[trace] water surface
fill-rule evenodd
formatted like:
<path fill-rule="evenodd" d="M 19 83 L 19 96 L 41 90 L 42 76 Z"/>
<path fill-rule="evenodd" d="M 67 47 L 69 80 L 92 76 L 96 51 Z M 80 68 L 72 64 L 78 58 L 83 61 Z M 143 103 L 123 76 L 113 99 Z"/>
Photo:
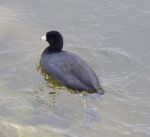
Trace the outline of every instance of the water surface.
<path fill-rule="evenodd" d="M 77 1 L 69 0 L 21 0 L 6 0 L 0 2 L 0 136 L 5 137 L 40 137 L 97 137 L 101 136 L 108 137 L 150 137 L 150 120 L 149 116 L 150 112 L 150 61 L 149 57 L 150 53 L 149 39 L 150 33 L 150 2 L 139 0 L 104 0 L 75 0 Z M 86 97 L 81 94 L 72 94 L 65 88 L 51 87 L 37 69 L 42 51 L 46 48 L 46 43 L 41 43 L 40 38 L 45 32 L 53 29 L 58 30 L 63 34 L 65 43 L 64 49 L 75 53 L 82 57 L 96 72 L 105 91 L 105 95 L 101 98 L 94 97 L 90 95 Z"/>

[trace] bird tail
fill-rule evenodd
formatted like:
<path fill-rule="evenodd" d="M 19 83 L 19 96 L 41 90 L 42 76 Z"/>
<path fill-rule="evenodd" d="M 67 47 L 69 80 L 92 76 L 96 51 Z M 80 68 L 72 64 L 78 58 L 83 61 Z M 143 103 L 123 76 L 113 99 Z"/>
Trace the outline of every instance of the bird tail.
<path fill-rule="evenodd" d="M 102 88 L 101 86 L 97 91 L 98 94 L 103 95 L 105 92 Z"/>

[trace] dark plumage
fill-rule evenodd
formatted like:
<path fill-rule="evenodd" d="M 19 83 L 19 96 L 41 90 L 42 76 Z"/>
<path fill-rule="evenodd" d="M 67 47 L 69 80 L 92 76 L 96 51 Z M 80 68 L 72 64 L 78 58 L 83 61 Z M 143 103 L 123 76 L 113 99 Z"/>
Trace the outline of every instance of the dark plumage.
<path fill-rule="evenodd" d="M 90 67 L 87 63 L 78 56 L 70 52 L 66 51 L 62 51 L 63 45 L 63 39 L 61 34 L 57 31 L 51 31 L 47 33 L 45 37 L 43 35 L 42 39 L 45 39 L 49 44 L 49 45 L 44 51 L 41 56 L 41 64 L 45 71 L 53 77 L 59 82 L 67 87 L 77 90 L 82 91 L 80 90 L 85 90 L 99 93 L 100 94 L 104 94 L 104 92 L 101 88 L 100 83 L 94 71 Z"/>

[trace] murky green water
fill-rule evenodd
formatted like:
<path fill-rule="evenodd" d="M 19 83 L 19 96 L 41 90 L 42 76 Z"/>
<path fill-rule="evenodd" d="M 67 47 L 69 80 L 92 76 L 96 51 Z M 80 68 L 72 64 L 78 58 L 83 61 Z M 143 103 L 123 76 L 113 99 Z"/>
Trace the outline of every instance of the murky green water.
<path fill-rule="evenodd" d="M 66 137 L 97 137 L 101 136 L 106 137 L 149 137 L 150 135 L 150 82 L 150 45 L 149 47 L 150 39 L 150 1 L 134 0 L 92 0 L 56 0 L 4 0 L 0 2 L 0 137 Z M 77 54 L 87 61 L 94 69 L 98 75 L 103 87 L 106 92 L 101 99 L 91 95 L 86 97 L 81 94 L 75 94 L 71 93 L 65 88 L 61 88 L 57 87 L 51 88 L 51 84 L 46 82 L 38 69 L 41 53 L 46 47 L 46 43 L 41 43 L 40 38 L 45 32 L 53 29 L 58 30 L 63 34 L 65 42 L 64 49 L 71 51 Z"/>

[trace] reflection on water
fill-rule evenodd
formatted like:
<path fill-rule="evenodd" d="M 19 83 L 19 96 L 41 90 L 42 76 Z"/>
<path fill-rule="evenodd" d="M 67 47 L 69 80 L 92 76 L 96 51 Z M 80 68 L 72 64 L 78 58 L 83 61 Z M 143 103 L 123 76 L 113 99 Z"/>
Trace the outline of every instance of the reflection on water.
<path fill-rule="evenodd" d="M 38 64 L 37 69 L 41 74 L 46 82 L 47 87 L 53 89 L 53 90 L 48 93 L 50 94 L 45 94 L 44 96 L 40 96 L 38 95 L 38 96 L 37 103 L 38 101 L 39 105 L 43 104 L 44 105 L 48 105 L 50 109 L 51 108 L 55 109 L 56 99 L 59 93 L 58 91 L 64 90 L 65 91 L 69 93 L 70 94 L 78 94 L 79 92 L 79 91 L 78 91 L 71 89 L 65 87 L 56 81 L 52 76 L 48 75 L 41 65 L 39 62 L 39 66 Z M 80 96 L 81 96 L 82 99 L 83 97 L 84 114 L 83 113 L 84 117 L 84 123 L 86 127 L 90 127 L 92 122 L 97 122 L 99 121 L 99 117 L 95 110 L 93 108 L 87 107 L 87 98 L 90 97 L 92 99 L 96 99 L 96 95 L 100 100 L 100 95 L 96 93 L 95 92 L 95 97 L 94 94 L 92 92 L 88 91 L 89 92 L 85 91 L 80 91 Z M 45 103 L 44 101 L 47 96 L 51 101 L 52 102 L 47 102 L 47 99 Z M 41 87 L 39 87 L 40 92 L 45 90 Z M 88 94 L 92 93 L 92 95 L 91 96 Z M 36 90 L 34 93 L 36 94 Z M 37 95 L 38 93 L 38 91 L 37 90 Z"/>

